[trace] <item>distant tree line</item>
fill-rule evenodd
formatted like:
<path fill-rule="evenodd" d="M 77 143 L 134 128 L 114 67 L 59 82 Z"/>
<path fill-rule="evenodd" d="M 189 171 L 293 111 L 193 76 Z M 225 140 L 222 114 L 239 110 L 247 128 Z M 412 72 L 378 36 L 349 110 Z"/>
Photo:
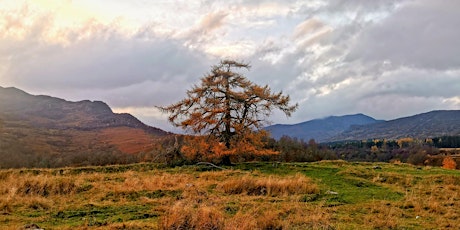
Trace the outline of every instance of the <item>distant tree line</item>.
<path fill-rule="evenodd" d="M 433 147 L 434 146 L 438 148 L 460 148 L 460 136 L 444 136 L 440 137 L 434 138 L 432 140 Z"/>
<path fill-rule="evenodd" d="M 55 152 L 38 152 L 16 145 L 13 146 L 5 146 L 6 148 L 0 150 L 0 156 L 2 159 L 0 162 L 0 168 L 52 168 L 74 166 L 98 166 L 120 164 L 125 164 L 139 162 L 138 156 L 122 153 L 115 149 L 111 149 L 92 151 L 70 152 L 57 153 Z"/>
<path fill-rule="evenodd" d="M 403 138 L 396 140 L 385 140 L 381 139 L 354 141 L 346 141 L 330 143 L 316 143 L 313 139 L 306 141 L 286 136 L 277 140 L 264 136 L 265 140 L 261 141 L 263 147 L 273 154 L 259 154 L 249 151 L 247 153 L 231 155 L 231 161 L 236 163 L 240 162 L 255 161 L 298 162 L 312 162 L 324 160 L 339 160 L 369 162 L 397 162 L 421 165 L 442 166 L 445 157 L 456 152 L 446 152 L 445 148 L 460 148 L 460 136 L 450 136 L 421 140 L 409 138 Z M 198 141 L 196 145 L 203 144 L 205 140 L 193 139 L 189 136 L 177 135 L 170 135 L 158 140 L 149 151 L 136 154 L 124 154 L 114 147 L 96 149 L 91 151 L 87 150 L 57 153 L 53 152 L 35 152 L 21 145 L 15 145 L 0 141 L 1 148 L 0 153 L 0 168 L 10 168 L 33 167 L 49 168 L 73 166 L 96 166 L 145 162 L 153 162 L 171 166 L 189 164 L 195 164 L 203 161 L 217 163 L 221 162 L 220 155 L 209 155 L 200 153 L 200 149 L 191 154 L 190 149 L 191 141 Z M 460 166 L 459 158 L 455 158 L 456 164 Z"/>
<path fill-rule="evenodd" d="M 232 162 L 257 161 L 299 162 L 312 162 L 324 160 L 339 160 L 367 162 L 394 162 L 407 163 L 415 165 L 421 165 L 442 166 L 445 155 L 456 154 L 455 150 L 453 153 L 440 151 L 439 147 L 459 148 L 460 146 L 456 145 L 439 145 L 438 140 L 455 140 L 460 138 L 460 137 L 445 137 L 421 140 L 410 138 L 403 138 L 396 140 L 389 140 L 379 139 L 356 141 L 348 141 L 329 143 L 317 143 L 312 139 L 307 142 L 303 140 L 286 136 L 284 136 L 278 140 L 270 138 L 264 142 L 264 148 L 272 150 L 278 154 L 245 154 L 233 156 Z M 152 156 L 156 156 L 156 160 L 170 165 L 185 164 L 193 164 L 202 161 L 210 161 L 219 162 L 218 155 L 216 159 L 209 158 L 205 159 L 196 154 L 190 154 L 182 148 L 183 141 L 176 142 L 176 148 L 169 148 L 172 152 L 160 154 L 152 153 Z M 168 148 L 163 148 L 164 152 Z"/>

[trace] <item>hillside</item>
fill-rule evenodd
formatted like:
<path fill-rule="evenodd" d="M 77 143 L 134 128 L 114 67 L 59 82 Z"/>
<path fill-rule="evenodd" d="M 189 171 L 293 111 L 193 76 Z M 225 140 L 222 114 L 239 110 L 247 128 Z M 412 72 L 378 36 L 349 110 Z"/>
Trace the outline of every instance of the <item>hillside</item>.
<path fill-rule="evenodd" d="M 350 129 L 331 138 L 327 141 L 356 140 L 361 140 L 377 138 L 380 139 L 396 139 L 405 137 L 420 138 L 426 138 L 444 136 L 451 136 L 460 135 L 460 110 L 444 110 L 442 111 L 433 111 L 416 115 L 378 123 L 356 126 L 351 127 Z"/>
<path fill-rule="evenodd" d="M 290 125 L 285 125 L 279 124 L 266 127 L 266 130 L 270 131 L 271 135 L 276 139 L 278 139 L 285 135 L 288 136 L 293 137 L 307 141 L 314 138 L 318 142 L 322 142 L 345 131 L 346 130 L 355 125 L 359 125 L 379 123 L 380 121 L 374 119 L 374 118 L 367 116 L 363 114 L 356 114 L 354 115 L 336 116 L 332 116 L 325 118 L 312 120 L 296 124 Z"/>
<path fill-rule="evenodd" d="M 34 96 L 16 88 L 4 88 L 0 87 L 0 116 L 9 121 L 23 121 L 35 127 L 58 129 L 67 129 L 90 130 L 111 127 L 128 127 L 141 129 L 148 133 L 156 135 L 165 135 L 168 133 L 163 130 L 145 125 L 132 115 L 124 113 L 120 114 L 113 113 L 110 107 L 103 102 L 86 100 L 77 102 L 71 102 L 58 98 L 47 96 Z"/>
<path fill-rule="evenodd" d="M 98 154 L 103 158 L 110 158 L 114 154 L 122 154 L 126 153 L 133 154 L 149 151 L 154 143 L 158 138 L 170 134 L 158 128 L 147 126 L 130 114 L 114 114 L 108 105 L 100 101 L 86 101 L 72 102 L 49 96 L 34 96 L 15 88 L 0 88 L 0 156 L 5 160 L 0 163 L 0 167 L 23 167 L 40 165 L 44 166 L 55 165 L 63 165 L 87 161 L 82 158 L 93 157 Z M 49 162 L 56 159 L 66 159 L 67 162 Z"/>

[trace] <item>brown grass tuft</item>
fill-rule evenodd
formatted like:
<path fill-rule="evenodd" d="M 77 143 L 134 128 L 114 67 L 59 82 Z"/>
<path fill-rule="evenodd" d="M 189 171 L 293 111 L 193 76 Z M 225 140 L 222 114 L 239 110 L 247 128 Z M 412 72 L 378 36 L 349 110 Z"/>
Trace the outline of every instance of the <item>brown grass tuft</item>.
<path fill-rule="evenodd" d="M 34 176 L 26 178 L 23 180 L 17 181 L 16 186 L 18 194 L 23 195 L 37 195 L 41 196 L 58 195 L 65 195 L 74 194 L 78 187 L 75 183 L 75 181 L 69 177 L 59 178 L 52 177 L 48 176 L 38 175 L 40 176 Z"/>
<path fill-rule="evenodd" d="M 35 197 L 37 196 L 33 197 L 23 198 L 23 202 L 27 205 L 26 207 L 33 210 L 37 210 L 39 211 L 46 210 L 50 209 L 53 205 L 53 202 L 50 200 L 46 198 L 40 197 Z"/>
<path fill-rule="evenodd" d="M 0 215 L 6 215 L 10 214 L 13 210 L 11 204 L 8 200 L 4 199 L 1 199 L 0 202 Z"/>
<path fill-rule="evenodd" d="M 168 230 L 183 229 L 192 229 L 215 230 L 224 229 L 223 221 L 224 219 L 221 211 L 209 206 L 203 205 L 194 205 L 184 201 L 185 202 L 178 202 L 169 209 L 166 213 L 161 220 L 160 225 L 160 229 Z"/>
<path fill-rule="evenodd" d="M 295 176 L 283 177 L 274 176 L 270 176 L 267 178 L 255 178 L 249 175 L 246 175 L 240 178 L 230 179 L 222 183 L 220 187 L 225 193 L 230 194 L 243 194 L 259 196 L 282 196 L 304 194 L 314 194 L 319 193 L 319 188 L 310 179 L 305 176 L 301 174 L 296 174 Z"/>
<path fill-rule="evenodd" d="M 271 229 L 275 230 L 279 229 L 283 229 L 282 220 L 280 219 L 279 212 L 275 210 L 266 210 L 264 211 L 256 209 L 246 213 L 241 212 L 226 222 L 225 230 L 241 230 L 264 229 Z"/>

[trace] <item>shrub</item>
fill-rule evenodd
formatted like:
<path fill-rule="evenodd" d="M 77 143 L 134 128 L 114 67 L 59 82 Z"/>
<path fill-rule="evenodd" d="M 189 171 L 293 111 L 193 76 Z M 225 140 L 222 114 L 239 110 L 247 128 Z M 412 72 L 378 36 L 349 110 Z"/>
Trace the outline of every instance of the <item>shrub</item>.
<path fill-rule="evenodd" d="M 423 165 L 427 158 L 427 156 L 426 152 L 422 151 L 411 154 L 408 158 L 406 162 L 414 165 Z"/>
<path fill-rule="evenodd" d="M 452 158 L 452 157 L 448 156 L 444 158 L 442 163 L 443 167 L 443 168 L 450 169 L 456 169 L 457 165 L 456 161 Z"/>

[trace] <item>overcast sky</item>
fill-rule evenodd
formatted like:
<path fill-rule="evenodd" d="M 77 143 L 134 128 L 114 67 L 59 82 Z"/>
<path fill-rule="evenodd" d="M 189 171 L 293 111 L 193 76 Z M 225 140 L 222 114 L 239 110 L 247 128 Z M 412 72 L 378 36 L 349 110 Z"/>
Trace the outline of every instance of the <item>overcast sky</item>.
<path fill-rule="evenodd" d="M 160 113 L 153 106 L 169 105 L 185 97 L 185 92 L 224 57 L 250 62 L 253 68 L 244 74 L 252 81 L 290 95 L 293 103 L 299 103 L 299 110 L 289 118 L 275 112 L 271 118 L 272 123 L 295 123 L 331 115 L 363 113 L 378 119 L 391 119 L 439 109 L 460 109 L 460 0 L 413 0 L 409 1 L 371 0 L 300 0 L 281 0 L 277 1 L 261 0 L 210 1 L 176 0 L 0 0 L 0 86 L 20 88 L 32 94 L 44 94 L 75 101 L 88 99 L 105 101 L 116 112 L 129 112 L 148 124 L 174 132 L 174 128 L 166 122 L 166 115 Z"/>

